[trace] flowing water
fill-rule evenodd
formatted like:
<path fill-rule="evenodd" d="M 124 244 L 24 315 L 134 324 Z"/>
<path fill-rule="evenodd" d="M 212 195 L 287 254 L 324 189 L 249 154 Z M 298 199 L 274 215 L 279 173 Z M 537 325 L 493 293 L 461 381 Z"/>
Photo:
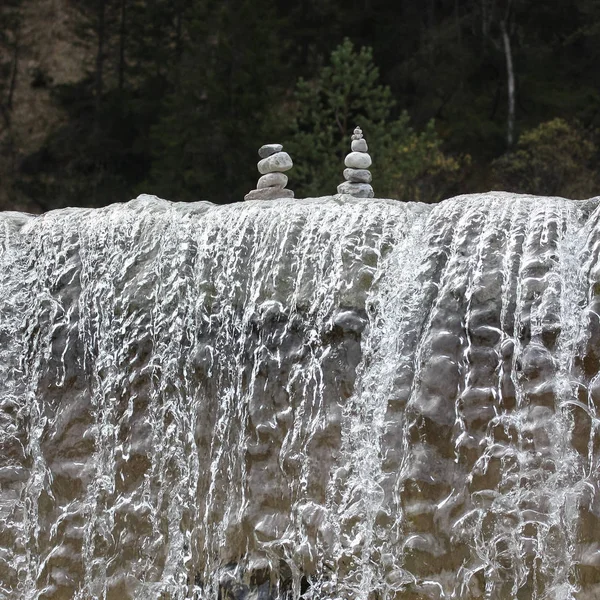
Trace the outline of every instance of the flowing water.
<path fill-rule="evenodd" d="M 460 197 L 435 205 L 341 198 L 247 203 L 220 207 L 208 203 L 174 204 L 148 196 L 100 210 L 68 209 L 36 217 L 14 213 L 0 214 L 0 599 L 138 599 L 595 600 L 600 594 L 600 199 L 583 202 L 492 193 Z"/>

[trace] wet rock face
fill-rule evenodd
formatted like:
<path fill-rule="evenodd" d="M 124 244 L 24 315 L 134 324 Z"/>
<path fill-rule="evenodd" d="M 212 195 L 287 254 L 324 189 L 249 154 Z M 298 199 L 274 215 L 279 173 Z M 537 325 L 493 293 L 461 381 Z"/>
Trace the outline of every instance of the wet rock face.
<path fill-rule="evenodd" d="M 1 349 L 0 516 L 2 520 L 0 580 L 14 599 L 43 592 L 48 598 L 99 597 L 192 597 L 204 589 L 207 594 L 283 593 L 296 588 L 315 567 L 314 547 L 336 542 L 327 518 L 327 487 L 340 453 L 342 413 L 353 388 L 362 353 L 361 341 L 368 324 L 366 305 L 381 253 L 388 252 L 404 213 L 388 202 L 375 214 L 366 205 L 312 202 L 295 205 L 278 203 L 221 209 L 210 205 L 175 205 L 151 198 L 99 211 L 60 211 L 38 219 L 14 215 L 2 216 Z"/>
<path fill-rule="evenodd" d="M 9 213 L 0 216 L 0 593 L 9 598 L 384 598 L 398 600 L 541 598 L 589 600 L 600 595 L 597 554 L 600 547 L 597 404 L 599 397 L 600 210 L 596 203 L 491 194 L 462 197 L 431 206 L 372 200 L 261 201 L 220 208 L 206 203 L 179 205 L 148 197 L 107 209 L 59 211 L 35 218 Z"/>

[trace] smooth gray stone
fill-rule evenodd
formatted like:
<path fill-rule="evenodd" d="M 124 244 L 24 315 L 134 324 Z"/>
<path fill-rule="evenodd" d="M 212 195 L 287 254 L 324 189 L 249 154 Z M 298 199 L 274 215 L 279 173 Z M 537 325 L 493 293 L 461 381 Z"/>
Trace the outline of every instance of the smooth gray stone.
<path fill-rule="evenodd" d="M 367 143 L 365 139 L 359 139 L 357 140 L 353 140 L 351 143 L 351 150 L 354 152 L 359 152 L 364 153 L 368 152 L 368 147 Z"/>
<path fill-rule="evenodd" d="M 276 187 L 285 188 L 288 182 L 288 178 L 285 174 L 277 172 L 269 173 L 259 178 L 257 185 L 257 189 Z"/>
<path fill-rule="evenodd" d="M 370 155 L 366 153 L 356 152 L 352 152 L 345 157 L 345 163 L 346 167 L 357 169 L 367 169 L 371 166 L 372 162 Z"/>
<path fill-rule="evenodd" d="M 372 175 L 370 171 L 365 169 L 358 169 L 348 168 L 343 171 L 343 175 L 346 181 L 350 182 L 367 183 L 371 183 L 372 179 Z"/>
<path fill-rule="evenodd" d="M 357 126 L 355 129 L 351 138 L 351 140 L 358 140 L 363 138 L 363 134 L 361 128 Z"/>
<path fill-rule="evenodd" d="M 283 147 L 281 144 L 266 144 L 261 147 L 258 151 L 260 158 L 263 159 L 268 157 L 278 152 L 282 151 Z"/>
<path fill-rule="evenodd" d="M 287 171 L 293 167 L 293 163 L 291 158 L 287 152 L 278 152 L 258 162 L 258 170 L 262 175 L 275 172 L 283 172 Z"/>
<path fill-rule="evenodd" d="M 247 193 L 243 199 L 247 201 L 252 200 L 270 200 L 286 198 L 294 198 L 294 193 L 292 190 L 272 187 L 256 189 Z"/>
<path fill-rule="evenodd" d="M 361 183 L 345 182 L 337 186 L 338 194 L 345 194 L 360 198 L 374 198 L 374 192 L 372 186 L 365 183 Z"/>

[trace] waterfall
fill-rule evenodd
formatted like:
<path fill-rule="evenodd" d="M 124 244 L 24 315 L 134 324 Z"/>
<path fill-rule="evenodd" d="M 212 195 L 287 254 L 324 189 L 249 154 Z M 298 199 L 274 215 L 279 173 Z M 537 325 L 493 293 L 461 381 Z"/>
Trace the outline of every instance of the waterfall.
<path fill-rule="evenodd" d="M 600 597 L 600 289 L 600 199 L 582 201 L 491 193 L 458 197 L 435 205 L 345 197 L 251 202 L 225 206 L 173 203 L 149 196 L 101 209 L 66 209 L 39 216 L 0 213 L 0 599 L 383 600 L 592 600 Z"/>

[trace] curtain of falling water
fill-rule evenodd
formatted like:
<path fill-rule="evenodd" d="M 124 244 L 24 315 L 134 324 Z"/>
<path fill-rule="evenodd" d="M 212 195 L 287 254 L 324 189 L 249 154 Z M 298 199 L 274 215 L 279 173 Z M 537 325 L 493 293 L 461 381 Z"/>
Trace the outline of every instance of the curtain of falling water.
<path fill-rule="evenodd" d="M 600 341 L 600 210 L 597 203 L 490 194 L 462 197 L 431 206 L 377 200 L 343 201 L 331 199 L 268 202 L 219 207 L 204 203 L 183 206 L 148 197 L 107 209 L 59 211 L 37 218 L 10 213 L 0 216 L 0 598 L 285 598 L 590 600 L 600 596 L 600 526 L 598 421 Z"/>

